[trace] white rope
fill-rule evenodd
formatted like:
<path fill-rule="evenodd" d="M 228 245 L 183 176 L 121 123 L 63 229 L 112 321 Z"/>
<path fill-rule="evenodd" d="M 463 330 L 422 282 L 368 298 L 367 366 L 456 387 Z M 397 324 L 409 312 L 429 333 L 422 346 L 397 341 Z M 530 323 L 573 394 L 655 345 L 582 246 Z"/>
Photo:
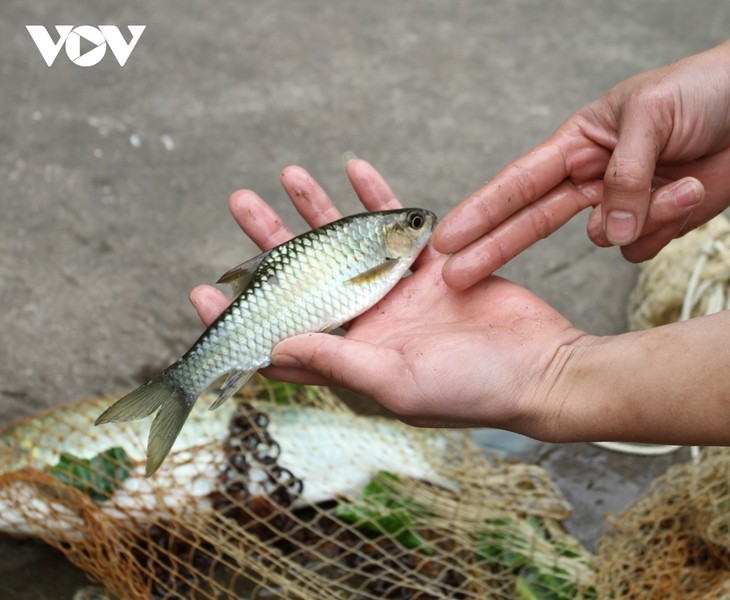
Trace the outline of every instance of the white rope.
<path fill-rule="evenodd" d="M 644 456 L 657 456 L 669 454 L 683 447 L 676 445 L 664 445 L 646 444 L 622 442 L 593 442 L 594 445 L 604 449 L 621 453 Z"/>

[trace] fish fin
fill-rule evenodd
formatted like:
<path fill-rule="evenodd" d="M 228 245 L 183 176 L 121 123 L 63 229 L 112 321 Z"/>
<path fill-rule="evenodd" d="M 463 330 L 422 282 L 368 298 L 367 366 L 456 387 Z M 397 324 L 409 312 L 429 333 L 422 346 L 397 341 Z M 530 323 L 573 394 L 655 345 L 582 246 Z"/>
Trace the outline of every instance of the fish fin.
<path fill-rule="evenodd" d="M 170 451 L 192 409 L 194 402 L 186 398 L 182 389 L 178 388 L 180 393 L 171 395 L 167 401 L 161 407 L 152 424 L 148 438 L 147 459 L 145 474 L 147 478 L 156 472 Z"/>
<path fill-rule="evenodd" d="M 157 410 L 169 397 L 169 393 L 166 389 L 168 385 L 160 374 L 148 382 L 121 398 L 99 416 L 95 422 L 95 426 L 107 423 L 129 421 L 145 418 Z"/>
<path fill-rule="evenodd" d="M 148 439 L 148 453 L 146 469 L 146 475 L 150 476 L 157 470 L 169 452 L 195 402 L 195 397 L 185 392 L 185 390 L 164 376 L 164 374 L 160 374 L 119 400 L 97 418 L 94 425 L 139 419 L 149 416 L 159 408 L 159 411 L 153 422 Z"/>
<path fill-rule="evenodd" d="M 387 274 L 389 272 L 400 262 L 396 259 L 386 258 L 384 262 L 377 265 L 345 281 L 346 284 L 350 285 L 354 285 L 372 282 Z"/>
<path fill-rule="evenodd" d="M 238 391 L 253 374 L 255 371 L 243 371 L 237 370 L 230 373 L 218 397 L 209 408 L 210 411 L 217 409 Z"/>
<path fill-rule="evenodd" d="M 234 296 L 240 295 L 249 285 L 261 263 L 267 258 L 271 251 L 269 250 L 234 267 L 221 276 L 217 283 L 231 284 Z"/>

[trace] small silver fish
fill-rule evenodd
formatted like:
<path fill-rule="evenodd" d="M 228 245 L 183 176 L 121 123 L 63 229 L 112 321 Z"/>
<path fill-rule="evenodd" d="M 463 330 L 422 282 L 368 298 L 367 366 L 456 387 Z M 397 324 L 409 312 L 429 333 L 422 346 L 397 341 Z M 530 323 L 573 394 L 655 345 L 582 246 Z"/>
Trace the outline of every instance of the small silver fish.
<path fill-rule="evenodd" d="M 151 476 L 157 470 L 169 452 L 199 395 L 224 374 L 229 375 L 211 410 L 217 408 L 233 395 L 255 371 L 270 364 L 272 348 L 283 339 L 304 333 L 329 331 L 361 314 L 380 300 L 404 275 L 430 238 L 437 219 L 432 212 L 421 209 L 400 209 L 388 211 L 364 213 L 344 218 L 296 237 L 228 271 L 217 283 L 231 283 L 236 298 L 183 357 L 152 379 L 118 401 L 99 416 L 95 425 L 145 418 L 158 410 L 148 437 L 146 474 Z"/>
<path fill-rule="evenodd" d="M 234 450 L 237 461 L 245 461 L 249 468 L 246 484 L 248 493 L 269 498 L 275 487 L 276 466 L 292 474 L 304 483 L 293 508 L 357 495 L 379 470 L 416 479 L 458 491 L 458 484 L 444 469 L 448 455 L 465 444 L 459 433 L 412 428 L 392 419 L 352 414 L 325 391 L 317 391 L 316 401 L 331 406 L 327 409 L 309 405 L 275 403 L 249 396 L 235 398 L 214 412 L 195 405 L 164 467 L 154 478 L 145 478 L 140 462 L 145 458 L 145 423 L 135 421 L 101 429 L 90 436 L 88 429 L 109 401 L 107 397 L 91 398 L 52 408 L 42 415 L 23 418 L 0 429 L 0 536 L 41 536 L 52 539 L 78 540 L 89 534 L 83 515 L 24 473 L 30 468 L 42 472 L 57 464 L 63 452 L 86 460 L 115 447 L 123 448 L 132 464 L 128 474 L 107 500 L 96 504 L 105 517 L 134 527 L 189 510 L 199 515 L 212 511 L 211 494 L 221 489 L 220 475 L 227 469 Z M 267 463 L 273 449 L 260 453 L 245 444 L 225 447 L 232 420 L 240 416 L 248 418 L 257 413 L 265 415 L 267 422 L 256 421 L 262 434 L 265 430 L 281 449 L 275 465 Z M 203 393 L 200 402 L 214 402 L 215 394 Z"/>

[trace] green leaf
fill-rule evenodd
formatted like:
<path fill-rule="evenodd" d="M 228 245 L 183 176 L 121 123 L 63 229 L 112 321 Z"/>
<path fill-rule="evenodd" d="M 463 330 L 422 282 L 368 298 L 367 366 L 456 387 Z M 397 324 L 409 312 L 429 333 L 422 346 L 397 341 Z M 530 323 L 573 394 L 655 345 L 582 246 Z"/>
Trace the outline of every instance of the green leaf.
<path fill-rule="evenodd" d="M 400 479 L 394 474 L 381 470 L 363 489 L 361 495 L 352 502 L 339 502 L 335 513 L 339 518 L 365 531 L 392 535 L 400 544 L 409 549 L 418 550 L 426 554 L 433 554 L 434 550 L 413 528 L 419 517 L 431 516 L 430 512 L 422 505 L 411 498 L 402 490 Z"/>
<path fill-rule="evenodd" d="M 81 491 L 97 502 L 107 500 L 129 475 L 132 466 L 127 454 L 122 448 L 114 447 L 96 455 L 90 459 L 80 458 L 68 453 L 62 453 L 57 464 L 47 468 L 48 472 L 60 481 Z"/>
<path fill-rule="evenodd" d="M 300 399 L 304 401 L 311 401 L 317 398 L 317 387 L 260 378 L 264 389 L 258 396 L 260 399 L 270 401 L 276 404 L 287 405 L 294 404 Z"/>
<path fill-rule="evenodd" d="M 595 587 L 579 589 L 567 570 L 557 566 L 546 565 L 537 552 L 538 540 L 552 551 L 548 556 L 576 561 L 582 565 L 586 564 L 580 554 L 560 540 L 551 540 L 543 523 L 538 517 L 532 516 L 523 519 L 516 516 L 515 519 L 495 519 L 485 522 L 486 527 L 475 535 L 475 552 L 478 558 L 491 564 L 497 564 L 514 569 L 517 576 L 515 584 L 515 595 L 522 600 L 573 600 L 577 598 L 588 599 L 595 598 Z"/>

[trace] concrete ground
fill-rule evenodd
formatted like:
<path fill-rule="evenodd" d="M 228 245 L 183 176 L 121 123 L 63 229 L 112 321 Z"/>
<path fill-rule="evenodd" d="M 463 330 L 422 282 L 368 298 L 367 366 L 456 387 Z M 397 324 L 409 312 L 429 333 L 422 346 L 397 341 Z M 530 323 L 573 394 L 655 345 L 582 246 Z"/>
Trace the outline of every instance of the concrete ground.
<path fill-rule="evenodd" d="M 202 330 L 186 295 L 192 287 L 216 277 L 256 251 L 229 216 L 225 203 L 232 190 L 252 187 L 303 230 L 278 183 L 279 170 L 290 163 L 308 167 L 347 213 L 359 209 L 339 163 L 342 152 L 351 150 L 380 168 L 404 203 L 432 209 L 441 215 L 510 161 L 551 133 L 565 117 L 622 79 L 718 44 L 730 30 L 730 6 L 725 0 L 656 0 L 611 2 L 495 0 L 369 2 L 308 0 L 194 2 L 190 0 L 115 3 L 95 0 L 3 0 L 0 23 L 0 328 L 0 423 L 78 398 L 130 388 L 183 353 Z M 512 262 L 503 272 L 551 302 L 578 326 L 598 335 L 624 331 L 626 301 L 637 272 L 614 251 L 594 249 L 585 236 L 583 219 L 578 219 Z M 579 513 L 571 528 L 589 544 L 596 540 L 603 511 L 620 509 L 665 463 L 625 460 L 581 446 L 543 448 L 536 453 L 564 484 Z M 63 50 L 49 69 L 24 26 L 57 24 L 147 26 L 124 68 L 108 52 L 98 65 L 84 68 L 73 64 Z M 0 598 L 71 598 L 55 584 L 44 591 L 34 580 L 39 566 L 54 563 L 36 543 L 0 540 Z M 74 575 L 60 563 L 56 583 Z"/>

